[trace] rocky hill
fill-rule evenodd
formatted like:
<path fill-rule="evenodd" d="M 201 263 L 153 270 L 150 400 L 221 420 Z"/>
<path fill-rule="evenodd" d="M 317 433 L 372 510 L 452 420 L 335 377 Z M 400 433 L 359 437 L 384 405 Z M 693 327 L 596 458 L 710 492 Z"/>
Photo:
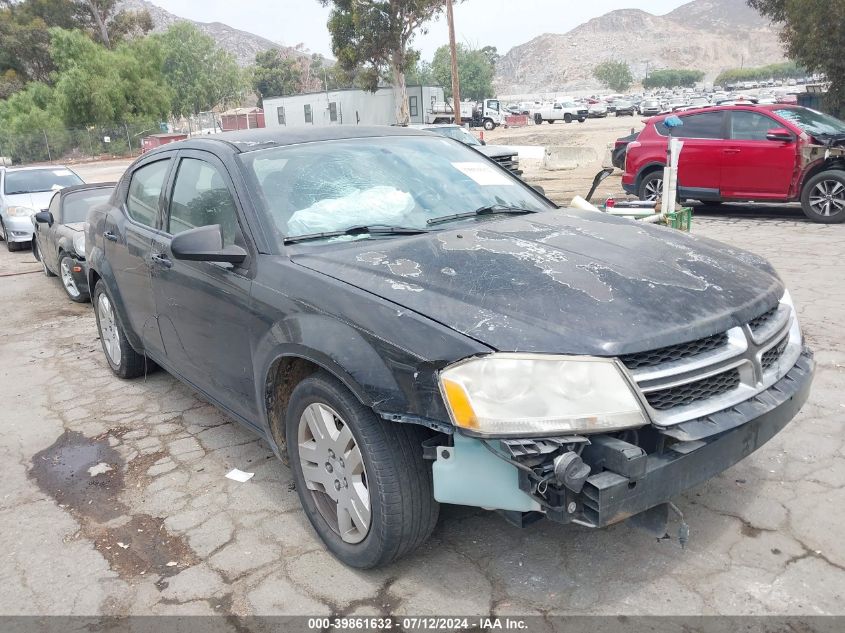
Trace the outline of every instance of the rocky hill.
<path fill-rule="evenodd" d="M 219 22 L 207 23 L 194 21 L 179 17 L 146 0 L 119 0 L 119 9 L 136 10 L 146 10 L 150 13 L 154 26 L 154 32 L 160 32 L 166 30 L 169 26 L 178 21 L 187 21 L 192 23 L 201 31 L 210 36 L 217 42 L 218 46 L 232 53 L 242 67 L 255 62 L 256 53 L 273 48 L 283 49 L 293 54 L 303 54 L 298 50 L 245 31 L 240 30 Z"/>
<path fill-rule="evenodd" d="M 742 66 L 755 66 L 784 61 L 784 55 L 775 27 L 746 5 L 745 0 L 694 0 L 665 15 L 657 16 L 638 9 L 617 10 L 589 21 L 564 34 L 545 34 L 512 49 L 497 64 L 496 87 L 499 95 L 515 95 L 598 89 L 598 85 L 592 76 L 592 69 L 600 62 L 610 60 L 628 62 L 636 79 L 644 78 L 647 69 L 672 68 L 697 69 L 704 71 L 710 81 L 723 70 Z"/>

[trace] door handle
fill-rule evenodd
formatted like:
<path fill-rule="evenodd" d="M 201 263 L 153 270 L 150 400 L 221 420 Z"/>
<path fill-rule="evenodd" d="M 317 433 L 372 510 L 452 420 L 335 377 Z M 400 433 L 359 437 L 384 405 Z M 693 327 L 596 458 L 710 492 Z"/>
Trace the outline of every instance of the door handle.
<path fill-rule="evenodd" d="M 156 264 L 165 268 L 172 268 L 172 261 L 164 255 L 159 254 L 155 254 L 151 256 L 152 262 Z"/>
<path fill-rule="evenodd" d="M 725 154 L 737 154 L 741 153 L 741 150 L 739 149 L 725 149 L 723 150 Z"/>
<path fill-rule="evenodd" d="M 107 231 L 103 233 L 103 237 L 108 240 L 113 242 L 117 242 L 118 240 L 118 236 L 110 231 Z"/>

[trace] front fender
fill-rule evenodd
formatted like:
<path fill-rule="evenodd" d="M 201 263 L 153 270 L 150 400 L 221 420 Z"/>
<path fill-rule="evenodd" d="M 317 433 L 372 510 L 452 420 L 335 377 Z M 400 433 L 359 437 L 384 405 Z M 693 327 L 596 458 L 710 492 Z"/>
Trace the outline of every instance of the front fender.
<path fill-rule="evenodd" d="M 119 323 L 129 343 L 135 351 L 142 353 L 144 349 L 142 340 L 132 329 L 126 326 L 129 322 L 125 304 L 117 284 L 111 267 L 100 246 L 95 245 L 87 252 L 88 269 L 87 276 L 88 286 L 91 297 L 92 306 L 96 309 L 94 302 L 94 293 L 97 280 L 101 281 L 105 286 L 114 308 Z"/>

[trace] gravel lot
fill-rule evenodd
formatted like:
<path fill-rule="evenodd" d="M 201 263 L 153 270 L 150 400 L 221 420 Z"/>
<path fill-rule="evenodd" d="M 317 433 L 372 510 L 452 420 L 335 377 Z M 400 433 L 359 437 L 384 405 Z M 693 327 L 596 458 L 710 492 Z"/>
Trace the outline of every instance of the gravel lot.
<path fill-rule="evenodd" d="M 268 447 L 162 371 L 127 383 L 111 376 L 103 357 L 90 305 L 69 303 L 56 279 L 46 279 L 30 253 L 0 251 L 0 282 L 6 315 L 0 324 L 0 453 L 5 464 L 0 508 L 1 614 L 477 614 L 844 614 L 845 545 L 838 534 L 845 504 L 842 420 L 845 414 L 845 226 L 812 225 L 795 207 L 728 205 L 717 213 L 696 215 L 693 232 L 745 248 L 772 259 L 792 292 L 807 337 L 816 352 L 818 368 L 812 399 L 786 430 L 748 459 L 677 500 L 691 527 L 691 543 L 682 551 L 675 538 L 659 541 L 623 524 L 601 531 L 541 523 L 519 531 L 490 512 L 444 506 L 434 537 L 420 551 L 387 569 L 365 572 L 346 569 L 325 552 L 300 509 L 289 471 L 274 459 Z M 541 130 L 547 142 L 602 145 L 631 127 L 631 121 L 602 121 L 493 132 L 488 141 L 522 143 Z M 568 191 L 583 192 L 598 164 L 573 172 L 557 172 L 551 182 L 555 199 L 566 203 Z M 90 180 L 114 180 L 127 163 L 115 162 L 78 167 Z M 234 467 L 256 474 L 244 485 L 223 477 Z M 602 185 L 605 194 L 620 190 L 617 175 Z M 100 464 L 95 487 L 88 469 Z"/>

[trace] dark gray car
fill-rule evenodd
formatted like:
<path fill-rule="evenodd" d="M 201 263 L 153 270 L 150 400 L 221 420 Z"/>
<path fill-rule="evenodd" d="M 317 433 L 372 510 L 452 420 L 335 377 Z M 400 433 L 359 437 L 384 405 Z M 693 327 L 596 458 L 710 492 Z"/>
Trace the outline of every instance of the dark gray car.
<path fill-rule="evenodd" d="M 516 149 L 508 146 L 492 145 L 480 140 L 468 130 L 463 127 L 453 124 L 439 124 L 435 125 L 413 125 L 408 127 L 427 131 L 459 141 L 473 148 L 516 175 L 521 176 L 523 172 L 519 167 L 519 155 Z"/>
<path fill-rule="evenodd" d="M 367 568 L 391 562 L 424 542 L 435 526 L 440 502 L 494 509 L 517 526 L 544 518 L 600 528 L 629 518 L 664 535 L 670 499 L 741 460 L 782 430 L 808 397 L 814 366 L 789 295 L 773 268 L 762 258 L 709 240 L 596 212 L 560 209 L 517 178 L 461 143 L 412 129 L 340 126 L 286 131 L 251 130 L 171 144 L 138 158 L 118 184 L 108 207 L 90 213 L 87 246 L 93 302 L 106 361 L 118 377 L 142 376 L 153 360 L 262 437 L 290 467 L 305 513 L 328 548 L 348 565 Z"/>
<path fill-rule="evenodd" d="M 68 298 L 75 302 L 86 302 L 89 298 L 87 278 L 87 263 L 85 259 L 85 221 L 90 210 L 94 206 L 105 203 L 110 198 L 115 182 L 77 185 L 64 188 L 54 194 L 46 211 L 39 212 L 32 216 L 33 231 L 32 248 L 34 256 L 41 262 L 45 276 L 52 277 L 58 275 Z"/>

